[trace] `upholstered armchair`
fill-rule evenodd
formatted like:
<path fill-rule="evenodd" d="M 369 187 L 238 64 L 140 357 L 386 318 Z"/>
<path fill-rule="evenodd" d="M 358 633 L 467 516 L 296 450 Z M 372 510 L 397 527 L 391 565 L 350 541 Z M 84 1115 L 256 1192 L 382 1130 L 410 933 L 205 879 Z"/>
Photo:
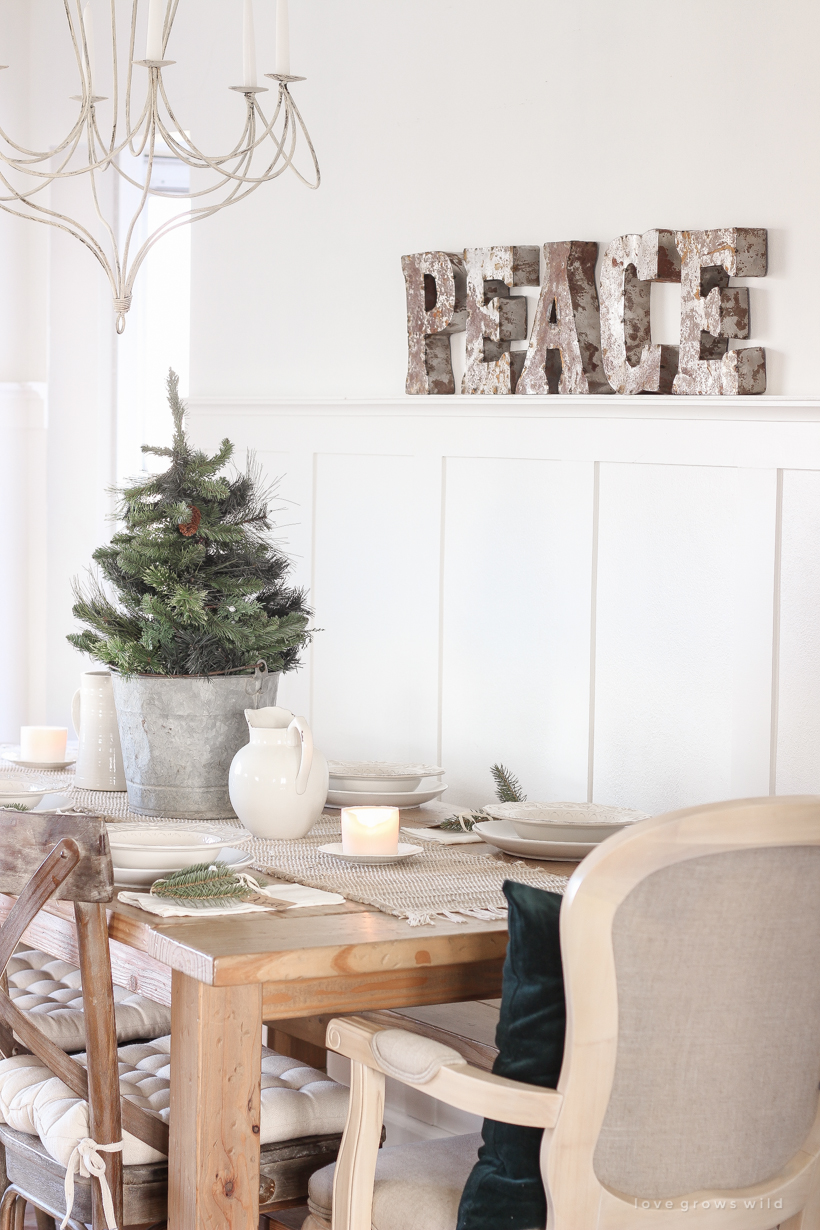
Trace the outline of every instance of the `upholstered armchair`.
<path fill-rule="evenodd" d="M 315 1173 L 310 1184 L 310 1215 L 303 1230 L 323 1230 L 342 1230 L 454 1230 L 461 1189 L 475 1161 L 477 1137 L 456 1137 L 378 1150 L 386 1074 L 453 1105 L 498 1121 L 544 1128 L 540 1162 L 551 1230 L 660 1230 L 684 1224 L 691 1230 L 816 1230 L 820 1223 L 820 1114 L 820 797 L 741 800 L 679 811 L 640 822 L 603 844 L 579 866 L 568 886 L 559 917 L 568 1019 L 563 1064 L 556 1090 L 528 1086 L 474 1068 L 455 1051 L 436 1042 L 354 1017 L 330 1021 L 326 1044 L 351 1059 L 351 1094 L 348 1120 L 337 1164 Z"/>

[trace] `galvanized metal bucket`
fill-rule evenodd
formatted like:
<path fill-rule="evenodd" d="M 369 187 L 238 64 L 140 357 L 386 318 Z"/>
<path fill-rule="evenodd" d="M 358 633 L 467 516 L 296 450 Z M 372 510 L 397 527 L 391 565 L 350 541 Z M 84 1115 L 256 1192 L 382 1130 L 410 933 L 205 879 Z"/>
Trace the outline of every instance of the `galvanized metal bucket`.
<path fill-rule="evenodd" d="M 190 819 L 210 819 L 235 816 L 228 794 L 229 767 L 236 752 L 249 741 L 244 710 L 275 705 L 280 674 L 258 670 L 254 676 L 176 677 L 144 675 L 125 677 L 112 670 L 112 679 L 130 809 L 142 815 Z"/>

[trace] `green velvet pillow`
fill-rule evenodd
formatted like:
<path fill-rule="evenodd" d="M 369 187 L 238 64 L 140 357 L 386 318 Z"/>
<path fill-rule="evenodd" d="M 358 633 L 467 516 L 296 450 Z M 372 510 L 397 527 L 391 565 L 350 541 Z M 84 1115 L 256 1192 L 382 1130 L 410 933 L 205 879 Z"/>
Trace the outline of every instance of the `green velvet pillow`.
<path fill-rule="evenodd" d="M 509 941 L 503 975 L 502 1001 L 496 1039 L 499 1050 L 492 1072 L 524 1082 L 555 1089 L 561 1069 L 565 1036 L 566 1016 L 559 934 L 560 895 L 507 880 L 502 887 L 509 905 Z M 511 1125 L 485 1119 L 477 1162 L 468 1179 L 459 1206 L 457 1230 L 536 1230 L 546 1225 L 546 1201 L 540 1170 L 541 1129 Z"/>

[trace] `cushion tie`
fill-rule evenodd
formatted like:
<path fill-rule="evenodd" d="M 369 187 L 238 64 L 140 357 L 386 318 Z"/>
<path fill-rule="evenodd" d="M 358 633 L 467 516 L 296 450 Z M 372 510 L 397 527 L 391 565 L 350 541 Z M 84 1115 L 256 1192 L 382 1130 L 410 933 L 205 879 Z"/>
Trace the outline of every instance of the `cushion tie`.
<path fill-rule="evenodd" d="M 64 1230 L 71 1216 L 74 1202 L 75 1173 L 78 1169 L 81 1177 L 96 1177 L 100 1185 L 104 1213 L 108 1230 L 117 1230 L 116 1220 L 112 1197 L 106 1175 L 105 1159 L 100 1154 L 104 1152 L 117 1152 L 123 1149 L 123 1141 L 106 1144 L 99 1144 L 90 1138 L 81 1138 L 71 1153 L 66 1169 L 65 1184 L 66 1213 L 59 1230 Z"/>

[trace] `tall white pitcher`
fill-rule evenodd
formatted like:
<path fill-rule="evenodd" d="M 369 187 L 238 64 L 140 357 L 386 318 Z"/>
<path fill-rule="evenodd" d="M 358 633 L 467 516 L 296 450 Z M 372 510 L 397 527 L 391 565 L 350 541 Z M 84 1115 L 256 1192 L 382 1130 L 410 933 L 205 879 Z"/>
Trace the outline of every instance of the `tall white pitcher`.
<path fill-rule="evenodd" d="M 229 790 L 231 803 L 239 819 L 256 836 L 277 839 L 299 838 L 305 835 L 320 816 L 327 798 L 328 768 L 324 755 L 314 747 L 310 728 L 305 720 L 280 707 L 266 707 L 256 710 L 245 710 L 251 740 L 234 756 L 229 773 Z"/>
<path fill-rule="evenodd" d="M 105 791 L 125 791 L 126 785 L 122 755 L 110 672 L 105 671 L 92 671 L 81 674 L 81 685 L 72 699 L 72 721 L 79 738 L 79 743 L 74 784 L 77 788 Z"/>

